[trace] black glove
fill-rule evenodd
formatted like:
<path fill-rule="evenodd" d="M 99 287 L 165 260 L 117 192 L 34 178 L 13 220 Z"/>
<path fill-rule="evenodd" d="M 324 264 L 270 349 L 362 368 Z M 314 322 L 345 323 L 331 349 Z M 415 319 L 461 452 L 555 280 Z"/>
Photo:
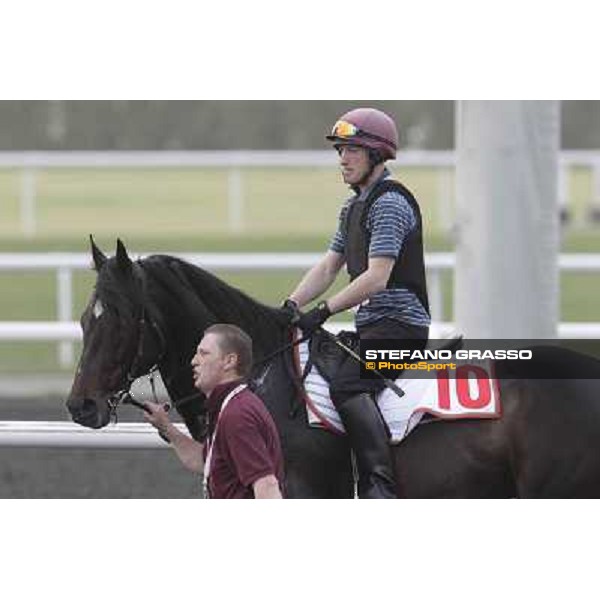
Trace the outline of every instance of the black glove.
<path fill-rule="evenodd" d="M 300 318 L 302 314 L 299 309 L 298 304 L 294 301 L 288 298 L 284 302 L 281 308 L 281 310 L 287 320 L 288 324 L 295 324 Z"/>
<path fill-rule="evenodd" d="M 293 324 L 303 330 L 304 335 L 309 335 L 315 332 L 332 314 L 326 302 L 322 301 L 317 306 L 306 313 L 302 314 L 299 319 L 295 322 Z"/>

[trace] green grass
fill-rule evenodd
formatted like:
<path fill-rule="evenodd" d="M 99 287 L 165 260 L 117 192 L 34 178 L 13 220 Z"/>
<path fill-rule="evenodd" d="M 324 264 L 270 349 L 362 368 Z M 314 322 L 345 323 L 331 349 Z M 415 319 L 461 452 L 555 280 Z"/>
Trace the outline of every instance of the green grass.
<path fill-rule="evenodd" d="M 228 172 L 224 169 L 192 169 L 130 170 L 105 169 L 101 170 L 59 170 L 39 172 L 36 177 L 36 217 L 37 235 L 44 239 L 61 239 L 93 233 L 99 236 L 151 237 L 156 241 L 180 236 L 201 238 L 203 235 L 228 234 Z M 335 170 L 327 168 L 284 168 L 275 170 L 259 169 L 242 169 L 242 180 L 244 203 L 242 235 L 269 236 L 282 231 L 293 231 L 295 235 L 328 234 L 335 222 L 340 200 L 349 194 Z M 20 238 L 19 173 L 15 171 L 0 171 L 0 239 L 17 242 Z M 404 175 L 405 182 L 421 198 L 425 222 L 432 231 L 439 216 L 437 206 L 438 185 L 433 169 L 407 169 Z"/>
<path fill-rule="evenodd" d="M 333 169 L 249 169 L 243 171 L 245 206 L 243 232 L 235 235 L 227 232 L 227 171 L 218 169 L 114 170 L 60 170 L 40 173 L 37 179 L 38 234 L 32 239 L 25 239 L 19 231 L 19 179 L 16 172 L 0 170 L 0 252 L 88 252 L 88 234 L 93 233 L 101 247 L 111 255 L 114 251 L 116 238 L 121 237 L 133 253 L 167 252 L 264 252 L 323 251 L 335 226 L 338 207 L 347 192 Z M 56 286 L 54 273 L 0 273 L 0 320 L 56 320 Z M 446 226 L 454 211 L 440 209 L 438 182 L 432 169 L 409 169 L 402 174 L 406 184 L 414 190 L 421 203 L 425 225 L 426 252 L 452 251 L 453 243 Z M 600 229 L 582 226 L 591 189 L 590 172 L 575 169 L 568 181 L 575 225 L 562 233 L 561 252 L 600 252 Z M 600 297 L 600 278 L 595 275 L 562 275 L 561 280 L 561 321 L 600 321 L 600 303 L 592 300 Z M 57 371 L 56 343 L 0 343 L 0 372 Z M 279 304 L 299 279 L 300 271 L 217 274 L 267 304 Z M 90 271 L 75 273 L 73 318 L 78 319 L 94 284 L 94 274 Z M 452 316 L 452 283 L 449 275 L 444 277 L 444 319 Z"/>

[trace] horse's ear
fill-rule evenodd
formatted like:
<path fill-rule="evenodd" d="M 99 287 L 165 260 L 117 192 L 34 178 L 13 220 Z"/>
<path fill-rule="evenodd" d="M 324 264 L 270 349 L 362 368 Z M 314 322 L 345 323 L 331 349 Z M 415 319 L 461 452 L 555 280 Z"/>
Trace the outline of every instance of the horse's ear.
<path fill-rule="evenodd" d="M 117 246 L 116 253 L 117 265 L 119 269 L 123 272 L 130 272 L 132 267 L 132 263 L 127 253 L 127 251 L 123 243 L 120 239 L 117 239 Z"/>
<path fill-rule="evenodd" d="M 103 253 L 96 245 L 94 241 L 93 237 L 90 233 L 90 241 L 91 249 L 95 270 L 99 272 L 108 259 Z"/>

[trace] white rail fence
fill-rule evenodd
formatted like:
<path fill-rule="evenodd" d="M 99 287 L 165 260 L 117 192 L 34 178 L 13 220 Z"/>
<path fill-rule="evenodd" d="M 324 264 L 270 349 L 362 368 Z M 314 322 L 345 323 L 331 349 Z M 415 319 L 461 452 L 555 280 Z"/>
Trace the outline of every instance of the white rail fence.
<path fill-rule="evenodd" d="M 303 167 L 332 168 L 336 166 L 335 155 L 328 151 L 169 152 L 0 152 L 0 168 L 20 170 L 20 224 L 22 233 L 27 236 L 34 236 L 37 229 L 36 206 L 38 172 L 49 169 L 82 168 L 222 168 L 228 171 L 228 224 L 231 232 L 241 231 L 244 201 L 243 168 L 266 167 L 270 168 Z M 72 342 L 81 339 L 80 325 L 72 320 L 72 280 L 74 271 L 89 268 L 89 256 L 82 254 L 0 254 L 0 271 L 56 270 L 57 322 L 0 322 L 0 341 L 58 341 L 61 365 L 69 365 L 73 360 Z M 71 423 L 47 422 L 0 421 L 0 446 L 91 448 L 168 448 L 149 425 L 141 423 L 120 423 L 95 432 Z M 307 268 L 313 264 L 317 255 L 304 254 L 185 254 L 182 258 L 210 269 L 234 270 Z M 455 165 L 454 151 L 403 151 L 394 164 L 401 167 L 428 167 L 437 169 L 438 205 L 446 212 L 453 193 L 450 174 Z M 588 202 L 590 211 L 597 210 L 600 199 L 600 151 L 562 151 L 560 157 L 559 186 L 561 207 L 569 203 L 568 174 L 570 168 L 582 167 L 592 171 L 592 192 Z M 442 322 L 443 306 L 441 275 L 454 269 L 453 254 L 430 254 L 426 258 L 432 312 L 439 335 L 446 335 L 453 327 L 452 323 Z M 600 273 L 600 255 L 572 254 L 561 256 L 558 263 L 562 272 Z M 600 337 L 600 323 L 560 323 L 558 330 L 559 336 L 569 338 Z M 333 324 L 330 328 L 335 329 L 349 324 Z"/>
<path fill-rule="evenodd" d="M 100 430 L 91 430 L 71 422 L 47 421 L 0 421 L 0 446 L 25 447 L 84 448 L 109 449 L 121 448 L 150 449 L 170 448 L 159 436 L 156 431 L 151 425 L 144 423 L 127 423 L 111 424 Z M 182 431 L 186 431 L 185 427 L 181 424 L 175 424 Z"/>
<path fill-rule="evenodd" d="M 56 292 L 57 322 L 0 322 L 0 341 L 39 341 L 60 340 L 59 359 L 61 366 L 70 366 L 73 360 L 73 348 L 70 341 L 80 339 L 81 335 L 79 324 L 73 321 L 73 271 L 90 270 L 91 260 L 89 254 L 73 253 L 40 253 L 20 254 L 0 253 L 0 272 L 15 271 L 35 271 L 52 270 L 56 271 Z M 187 261 L 207 269 L 233 271 L 263 270 L 270 271 L 295 269 L 302 270 L 310 268 L 321 255 L 313 253 L 209 253 L 203 254 L 181 253 L 175 255 Z M 452 254 L 446 253 L 426 255 L 429 289 L 432 317 L 436 320 L 442 320 L 443 310 L 443 295 L 441 277 L 443 272 L 453 269 L 454 259 Z"/>
<path fill-rule="evenodd" d="M 37 231 L 36 207 L 37 175 L 40 171 L 71 168 L 106 169 L 111 168 L 222 168 L 228 171 L 228 226 L 230 231 L 237 232 L 243 230 L 244 192 L 242 169 L 254 167 L 281 168 L 297 167 L 332 168 L 336 166 L 336 155 L 330 151 L 143 151 L 129 152 L 107 151 L 102 152 L 73 151 L 69 152 L 0 152 L 0 169 L 16 169 L 20 171 L 20 186 L 19 199 L 21 232 L 31 238 Z M 431 151 L 403 150 L 392 164 L 401 167 L 428 167 L 437 169 L 437 201 L 441 214 L 449 215 L 449 200 L 454 196 L 450 174 L 455 166 L 455 151 Z M 574 167 L 583 167 L 592 170 L 592 192 L 589 201 L 589 212 L 600 214 L 600 151 L 561 151 L 560 156 L 559 183 L 561 207 L 566 207 L 569 201 L 568 171 Z M 447 224 L 451 227 L 451 219 L 444 219 Z"/>
<path fill-rule="evenodd" d="M 99 449 L 116 448 L 168 448 L 150 425 L 142 423 L 123 423 L 109 426 L 101 431 L 89 430 L 70 422 L 42 422 L 0 421 L 0 446 L 25 447 L 95 448 Z M 81 338 L 79 323 L 71 321 L 73 271 L 90 268 L 90 259 L 88 254 L 51 254 L 0 254 L 0 271 L 56 270 L 58 317 L 58 322 L 0 322 L 0 341 L 28 340 L 37 341 L 57 341 L 68 345 Z M 314 263 L 318 255 L 306 253 L 286 254 L 179 254 L 186 260 L 210 269 L 245 270 L 262 269 L 273 270 L 294 268 L 305 269 Z M 449 253 L 426 255 L 427 272 L 431 290 L 433 313 L 441 318 L 443 304 L 441 274 L 454 270 L 454 255 Z M 559 256 L 560 271 L 583 273 L 600 273 L 600 254 L 567 254 Z M 581 338 L 600 337 L 600 323 L 560 323 L 558 330 L 559 336 L 565 338 Z M 435 326 L 438 335 L 447 335 L 453 328 L 452 323 L 442 322 L 438 318 Z M 62 347 L 62 359 L 68 362 L 73 356 Z M 332 330 L 349 326 L 345 323 L 329 325 Z"/>
<path fill-rule="evenodd" d="M 90 269 L 90 258 L 88 254 L 73 253 L 0 254 L 0 272 L 17 271 L 37 271 L 52 270 L 56 272 L 56 295 L 57 321 L 8 321 L 0 322 L 0 341 L 60 341 L 59 358 L 61 366 L 70 366 L 73 360 L 72 342 L 81 339 L 79 323 L 73 321 L 73 272 Z M 307 269 L 315 263 L 320 254 L 308 253 L 286 253 L 282 254 L 266 253 L 209 253 L 203 254 L 181 253 L 175 255 L 192 263 L 211 270 L 225 270 L 230 271 Z M 444 321 L 444 303 L 442 279 L 443 273 L 453 273 L 455 264 L 454 253 L 433 253 L 426 255 L 425 259 L 430 298 L 432 318 L 436 325 L 436 334 L 445 335 L 453 328 L 452 323 Z M 558 259 L 560 272 L 579 273 L 600 273 L 600 254 L 561 254 Z M 558 330 L 559 336 L 565 338 L 581 338 L 600 337 L 600 323 L 560 323 Z"/>

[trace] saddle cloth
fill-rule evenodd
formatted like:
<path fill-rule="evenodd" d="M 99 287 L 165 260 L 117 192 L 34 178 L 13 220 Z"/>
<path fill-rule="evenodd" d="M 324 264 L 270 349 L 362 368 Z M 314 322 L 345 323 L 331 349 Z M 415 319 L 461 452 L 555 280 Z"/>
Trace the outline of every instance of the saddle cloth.
<path fill-rule="evenodd" d="M 401 398 L 389 388 L 384 389 L 376 399 L 380 411 L 390 430 L 392 443 L 399 443 L 419 424 L 425 415 L 430 415 L 434 418 L 447 419 L 474 418 L 498 418 L 501 413 L 500 395 L 497 381 L 494 377 L 493 363 L 489 360 L 471 361 L 455 361 L 457 369 L 468 369 L 469 376 L 468 380 L 463 379 L 460 385 L 454 369 L 445 370 L 447 377 L 430 376 L 426 378 L 420 378 L 412 371 L 395 381 L 406 394 Z M 309 424 L 315 427 L 322 427 L 339 434 L 345 434 L 345 429 L 329 394 L 329 385 L 313 364 L 304 382 L 305 400 Z M 307 341 L 298 346 L 296 356 L 302 374 L 309 356 L 309 346 Z M 477 374 L 476 378 L 470 374 Z"/>

